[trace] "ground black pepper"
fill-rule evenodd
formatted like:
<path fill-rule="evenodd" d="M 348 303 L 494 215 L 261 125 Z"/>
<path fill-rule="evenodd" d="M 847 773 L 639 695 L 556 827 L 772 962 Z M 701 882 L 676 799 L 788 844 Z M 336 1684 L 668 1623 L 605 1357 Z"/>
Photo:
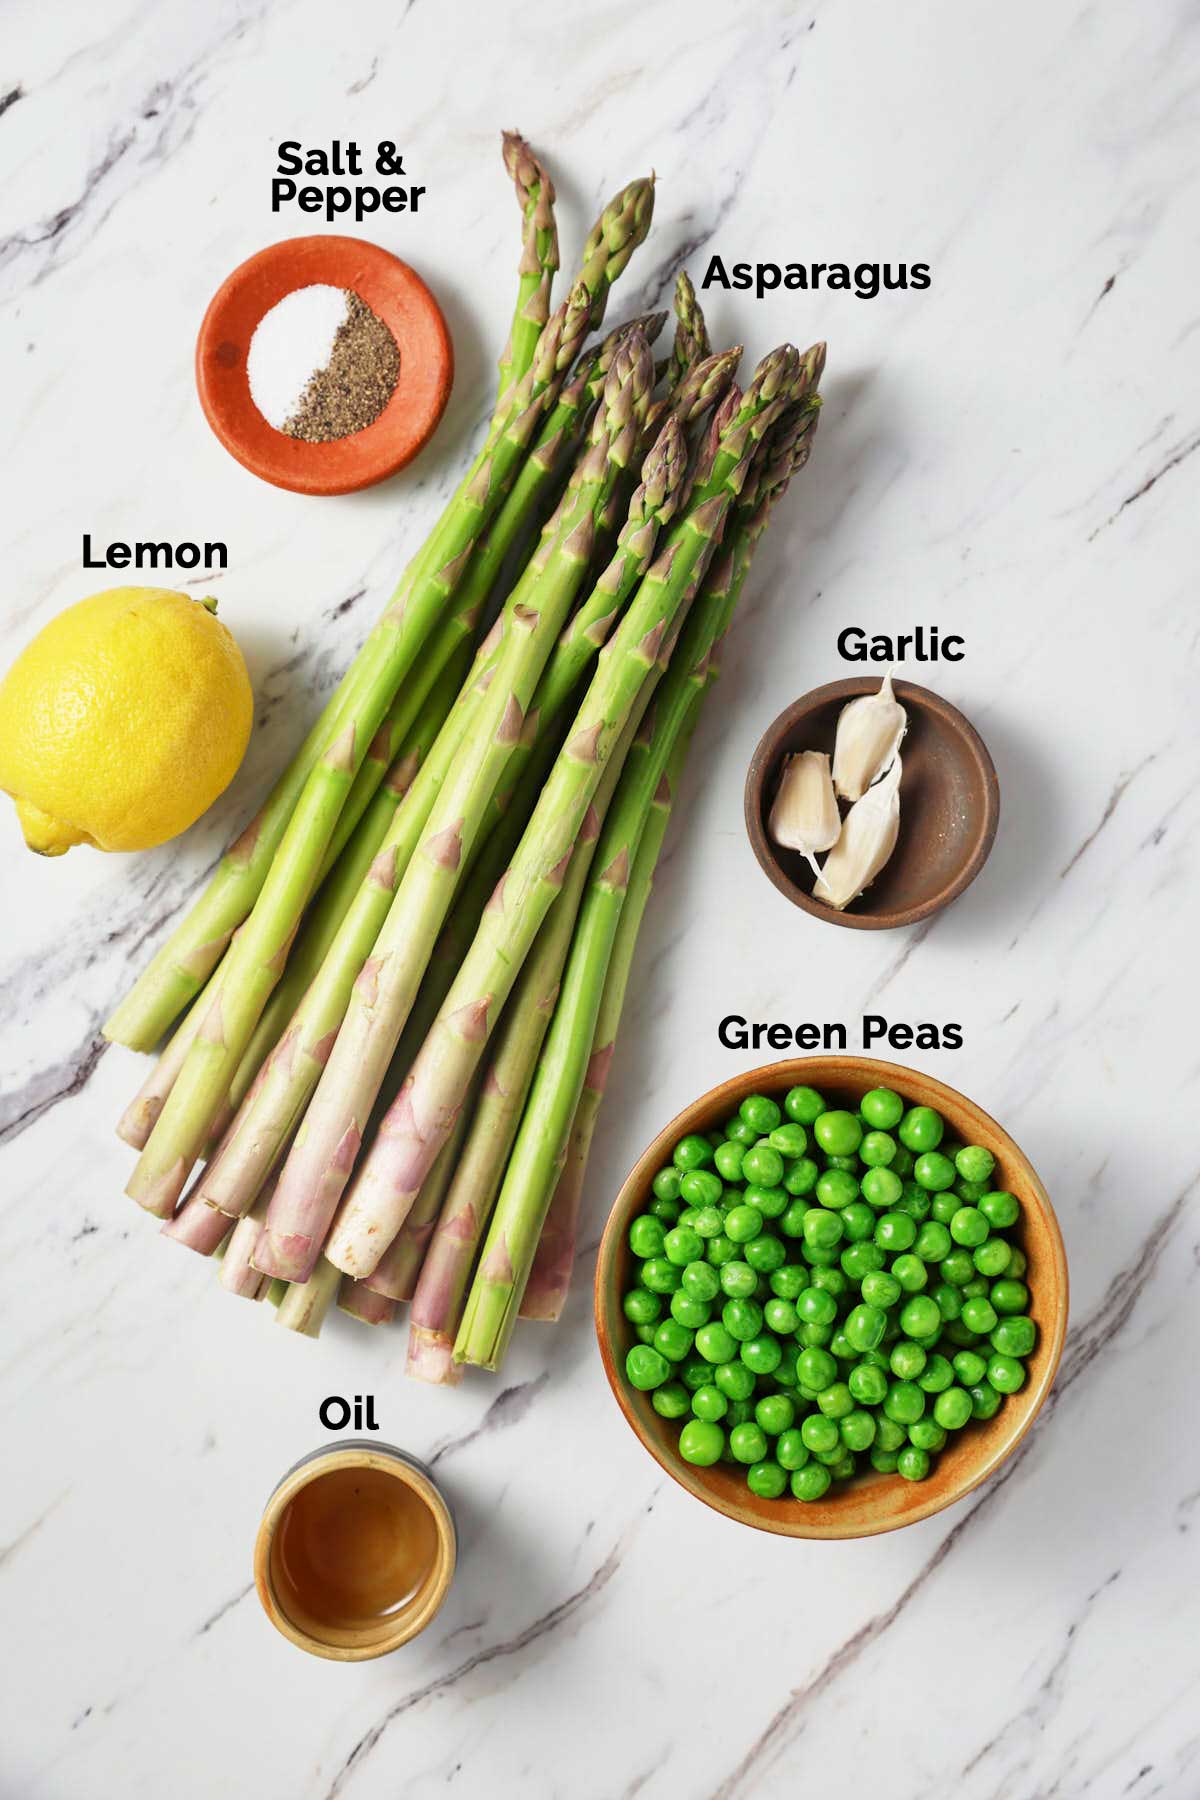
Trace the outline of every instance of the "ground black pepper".
<path fill-rule="evenodd" d="M 399 348 L 389 329 L 356 293 L 347 292 L 347 315 L 337 330 L 328 363 L 309 377 L 293 413 L 282 426 L 283 433 L 308 442 L 328 442 L 365 429 L 381 414 L 396 388 L 400 366 Z"/>

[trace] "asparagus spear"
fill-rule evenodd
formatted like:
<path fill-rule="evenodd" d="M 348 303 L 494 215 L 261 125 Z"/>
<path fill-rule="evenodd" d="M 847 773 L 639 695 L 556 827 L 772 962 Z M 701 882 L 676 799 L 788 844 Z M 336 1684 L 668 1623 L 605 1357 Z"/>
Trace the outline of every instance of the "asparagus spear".
<path fill-rule="evenodd" d="M 601 276 L 593 272 L 589 283 L 580 283 L 544 329 L 533 366 L 513 389 L 507 417 L 475 459 L 427 543 L 411 563 L 391 601 L 291 765 L 257 817 L 227 853 L 203 897 L 158 953 L 104 1027 L 106 1037 L 134 1048 L 151 1049 L 175 1017 L 197 993 L 222 954 L 234 929 L 256 907 L 310 779 L 322 786 L 321 769 L 333 750 L 356 767 L 403 679 L 419 653 L 446 595 L 453 590 L 469 550 L 505 495 L 543 410 L 557 395 L 594 310 Z M 158 1166 L 139 1177 L 140 1188 L 153 1191 L 163 1172 Z M 317 846 L 315 861 L 318 867 L 336 821 L 336 809 Z"/>
<path fill-rule="evenodd" d="M 513 382 L 519 379 L 531 364 L 538 337 L 549 315 L 552 279 L 559 266 L 559 248 L 554 216 L 555 191 L 551 178 L 524 138 L 517 132 L 505 131 L 502 135 L 504 165 L 513 181 L 523 216 L 522 251 L 518 269 L 519 285 L 511 332 L 500 361 L 497 410 Z"/>
<path fill-rule="evenodd" d="M 497 1027 L 479 1099 L 471 1110 L 470 1126 L 414 1290 L 408 1352 L 407 1373 L 419 1379 L 443 1383 L 458 1379 L 452 1355 L 454 1340 L 479 1243 L 487 1226 L 553 1011 L 577 916 L 604 817 L 640 719 L 634 713 L 608 763 L 572 853 L 562 891 L 550 909 Z M 409 1226 L 426 1199 L 425 1188 L 385 1258 L 385 1263 L 409 1235 Z"/>
<path fill-rule="evenodd" d="M 647 754 L 627 770 L 596 854 L 597 869 L 584 902 L 553 1021 L 513 1151 L 455 1347 L 456 1360 L 498 1368 L 515 1322 L 552 1198 L 561 1178 L 592 1055 L 601 1058 L 594 1100 L 584 1105 L 577 1159 L 579 1186 L 585 1162 L 588 1113 L 597 1110 L 639 921 L 658 850 L 652 846 L 620 953 L 616 948 L 625 923 L 630 875 L 642 859 L 641 844 L 663 782 L 678 774 L 705 690 L 712 684 L 712 656 L 728 626 L 768 509 L 807 450 L 817 415 L 805 399 L 782 423 L 782 444 L 766 443 L 749 492 L 739 508 L 729 547 L 690 616 L 657 703 L 655 731 Z M 559 1289 L 568 1277 L 574 1229 L 567 1235 L 560 1215 L 558 1244 L 552 1235 L 547 1252 Z M 599 1024 L 610 977 L 612 1022 Z M 563 1198 L 568 1224 L 578 1189 Z"/>
<path fill-rule="evenodd" d="M 680 270 L 676 278 L 674 306 L 677 321 L 667 375 L 669 387 L 673 391 L 679 386 L 692 366 L 708 356 L 711 348 L 705 318 L 690 278 L 685 271 Z"/>
<path fill-rule="evenodd" d="M 462 1108 L 453 1128 L 437 1157 L 422 1187 L 421 1192 L 402 1229 L 389 1246 L 372 1275 L 354 1286 L 369 1286 L 374 1292 L 398 1302 L 412 1299 L 430 1239 L 440 1216 L 445 1196 L 457 1169 L 460 1153 L 474 1109 L 473 1101 Z"/>
<path fill-rule="evenodd" d="M 638 442 L 653 379 L 652 360 L 644 340 L 635 334 L 618 352 L 607 380 L 604 403 L 593 429 L 592 449 L 576 471 L 557 520 L 543 540 L 521 600 L 506 612 L 508 644 L 479 715 L 475 739 L 464 744 L 426 825 L 420 853 L 409 862 L 370 956 L 344 1002 L 344 1014 L 324 1072 L 315 1051 L 331 1021 L 317 1039 L 306 1019 L 305 1033 L 289 1053 L 292 1095 L 308 1070 L 321 1076 L 276 1190 L 258 1265 L 264 1272 L 300 1281 L 311 1267 L 362 1141 L 362 1133 L 448 909 L 462 864 L 472 853 L 487 803 L 521 730 L 534 688 L 570 608 L 590 558 L 595 513 Z"/>
<path fill-rule="evenodd" d="M 501 883 L 426 1043 L 346 1197 L 325 1253 L 349 1274 L 369 1275 L 404 1219 L 456 1115 L 486 1038 L 562 881 L 571 848 L 606 761 L 644 684 L 651 680 L 719 539 L 731 498 L 740 490 L 760 437 L 791 399 L 800 361 L 794 349 L 786 345 L 765 359 L 740 407 L 722 435 L 708 480 L 698 487 L 694 503 L 672 532 L 609 644 L 512 863 Z"/>
<path fill-rule="evenodd" d="M 522 456 L 548 395 L 556 392 L 584 328 L 591 305 L 590 291 L 581 284 L 547 327 L 534 366 L 516 388 L 510 422 L 498 440 L 477 459 L 475 473 L 449 507 L 431 541 L 430 570 L 406 582 L 356 662 L 357 680 L 338 734 L 306 782 L 250 916 L 229 955 L 230 967 L 220 993 L 211 1005 L 126 1190 L 158 1216 L 169 1216 L 212 1124 L 282 966 L 361 757 L 456 581 L 481 527 L 493 513 Z"/>
<path fill-rule="evenodd" d="M 252 1265 L 252 1256 L 263 1226 L 268 1196 L 265 1192 L 249 1213 L 232 1226 L 225 1254 L 221 1262 L 218 1279 L 225 1290 L 240 1296 L 254 1299 L 264 1297 L 268 1283 Z"/>
<path fill-rule="evenodd" d="M 172 1217 L 163 1224 L 161 1234 L 207 1257 L 215 1254 L 224 1242 L 231 1222 L 214 1213 L 193 1193 Z"/>
<path fill-rule="evenodd" d="M 276 1324 L 313 1339 L 319 1336 L 324 1320 L 341 1284 L 340 1273 L 321 1258 L 307 1280 L 290 1284 L 277 1309 Z"/>
<path fill-rule="evenodd" d="M 396 1301 L 372 1289 L 364 1282 L 355 1281 L 343 1276 L 338 1292 L 337 1305 L 340 1310 L 364 1323 L 375 1326 L 392 1323 L 398 1309 Z"/>

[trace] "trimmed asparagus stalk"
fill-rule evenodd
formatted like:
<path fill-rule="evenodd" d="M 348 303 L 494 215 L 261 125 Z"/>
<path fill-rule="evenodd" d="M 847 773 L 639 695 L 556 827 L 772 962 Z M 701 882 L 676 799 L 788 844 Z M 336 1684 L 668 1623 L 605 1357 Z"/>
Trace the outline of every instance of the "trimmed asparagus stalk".
<path fill-rule="evenodd" d="M 219 1250 L 229 1231 L 230 1221 L 214 1214 L 194 1192 L 184 1202 L 177 1212 L 162 1225 L 161 1234 L 203 1256 L 212 1256 Z"/>
<path fill-rule="evenodd" d="M 446 1194 L 455 1173 L 464 1140 L 474 1109 L 479 1078 L 434 1163 L 402 1230 L 393 1240 L 371 1276 L 364 1282 L 377 1292 L 400 1302 L 412 1298 L 428 1244 L 439 1217 Z M 389 1106 L 395 1095 L 394 1091 L 388 1097 Z"/>
<path fill-rule="evenodd" d="M 532 694 L 588 566 L 597 509 L 638 442 L 653 376 L 649 348 L 636 334 L 619 351 L 607 380 L 604 404 L 593 429 L 593 442 L 521 588 L 522 600 L 506 612 L 507 646 L 480 713 L 473 741 L 464 744 L 424 830 L 421 852 L 408 865 L 370 955 L 347 998 L 344 1016 L 323 1073 L 316 1056 L 306 1058 L 320 1078 L 276 1190 L 258 1263 L 263 1272 L 302 1281 L 311 1267 L 361 1144 L 362 1133 L 455 891 L 462 864 L 471 854 L 488 802 L 520 733 Z M 302 1073 L 303 1042 L 290 1057 L 294 1087 Z"/>
<path fill-rule="evenodd" d="M 507 417 L 475 459 L 426 544 L 411 563 L 394 596 L 291 765 L 256 818 L 227 853 L 201 899 L 155 957 L 104 1027 L 105 1036 L 132 1048 L 151 1049 L 204 984 L 236 929 L 258 906 L 281 849 L 290 862 L 296 842 L 290 824 L 311 781 L 318 778 L 334 746 L 345 743 L 349 729 L 355 770 L 407 671 L 412 666 L 445 597 L 452 590 L 472 545 L 503 499 L 541 415 L 561 387 L 596 305 L 597 284 L 607 292 L 602 276 L 593 274 L 589 283 L 579 285 L 545 327 L 533 366 L 513 389 Z M 139 1178 L 139 1187 L 155 1193 L 165 1170 L 177 1161 L 173 1119 L 171 1140 Z M 335 812 L 327 830 L 307 847 L 316 872 L 337 821 Z M 193 1122 L 181 1139 L 185 1145 L 199 1130 Z"/>
<path fill-rule="evenodd" d="M 552 280 L 559 266 L 559 248 L 554 216 L 555 189 L 551 178 L 524 138 L 517 132 L 505 131 L 502 136 L 504 166 L 513 181 L 523 216 L 522 249 L 518 272 L 518 293 L 510 335 L 500 359 L 497 411 L 510 387 L 531 365 L 537 341 L 549 315 Z"/>
<path fill-rule="evenodd" d="M 259 1203 L 244 1217 L 233 1224 L 218 1278 L 223 1288 L 241 1297 L 264 1298 L 269 1284 L 252 1265 L 253 1253 L 263 1227 L 268 1196 L 264 1193 Z"/>
<path fill-rule="evenodd" d="M 659 786 L 694 726 L 699 702 L 709 683 L 710 659 L 727 626 L 741 583 L 731 562 L 692 609 L 656 703 L 655 730 L 646 753 L 628 766 L 607 819 L 564 976 L 562 990 L 496 1206 L 454 1350 L 455 1360 L 497 1369 L 511 1335 L 552 1196 L 561 1175 L 596 1036 L 600 1008 L 633 868 Z M 742 512 L 756 518 L 762 484 L 755 473 L 754 490 Z M 769 443 L 763 450 L 763 465 L 772 454 Z M 786 416 L 790 433 L 796 406 Z"/>
<path fill-rule="evenodd" d="M 341 1274 L 324 1259 L 320 1259 L 308 1279 L 302 1283 L 290 1284 L 277 1309 L 276 1324 L 313 1339 L 318 1337 L 329 1309 L 336 1297 L 341 1283 Z"/>
<path fill-rule="evenodd" d="M 413 1298 L 407 1368 L 413 1377 L 441 1384 L 458 1379 L 453 1359 L 454 1340 L 475 1257 L 500 1186 L 554 1006 L 601 827 L 638 721 L 633 718 L 609 761 L 574 848 L 562 891 L 551 907 L 499 1023 L 478 1102 L 472 1107 L 470 1127 L 421 1269 Z M 384 1260 L 408 1237 L 411 1221 L 425 1200 L 425 1188 Z"/>
<path fill-rule="evenodd" d="M 343 728 L 308 779 L 251 914 L 230 953 L 230 966 L 220 994 L 210 1007 L 126 1190 L 150 1211 L 167 1217 L 207 1136 L 282 965 L 363 752 L 458 578 L 478 532 L 495 510 L 524 451 L 548 394 L 555 392 L 587 321 L 590 291 L 581 285 L 546 329 L 536 363 L 516 389 L 510 424 L 491 449 L 480 453 L 474 475 L 451 504 L 431 542 L 430 569 L 404 584 L 358 660 L 359 675 Z"/>
<path fill-rule="evenodd" d="M 400 1227 L 458 1111 L 488 1035 L 562 881 L 572 845 L 612 749 L 643 686 L 652 681 L 718 541 L 732 497 L 739 493 L 760 438 L 794 397 L 800 358 L 786 345 L 766 358 L 719 444 L 707 480 L 697 487 L 694 504 L 669 534 L 667 545 L 643 582 L 607 649 L 512 863 L 501 883 L 433 1028 L 342 1205 L 325 1253 L 349 1274 L 368 1275 Z"/>
<path fill-rule="evenodd" d="M 340 1310 L 366 1324 L 374 1326 L 389 1324 L 394 1320 L 398 1309 L 397 1302 L 369 1287 L 366 1283 L 343 1277 L 338 1293 L 337 1305 Z"/>
<path fill-rule="evenodd" d="M 117 1122 L 117 1137 L 139 1151 L 144 1147 L 200 1029 L 207 1002 L 214 997 L 223 979 L 224 963 L 218 965 L 201 995 L 194 1001 L 153 1066 L 139 1090 Z"/>

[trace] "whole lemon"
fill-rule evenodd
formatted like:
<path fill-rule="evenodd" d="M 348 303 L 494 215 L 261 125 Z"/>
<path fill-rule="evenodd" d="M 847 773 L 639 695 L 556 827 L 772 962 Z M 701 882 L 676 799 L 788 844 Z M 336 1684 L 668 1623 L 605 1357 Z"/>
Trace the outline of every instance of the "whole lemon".
<path fill-rule="evenodd" d="M 135 851 L 159 845 L 192 825 L 228 785 L 243 758 L 252 725 L 253 697 L 244 659 L 230 632 L 215 618 L 216 603 L 166 589 L 123 587 L 100 592 L 64 610 L 31 641 L 0 685 L 0 787 L 13 797 L 27 845 L 51 857 L 84 842 L 106 851 Z"/>

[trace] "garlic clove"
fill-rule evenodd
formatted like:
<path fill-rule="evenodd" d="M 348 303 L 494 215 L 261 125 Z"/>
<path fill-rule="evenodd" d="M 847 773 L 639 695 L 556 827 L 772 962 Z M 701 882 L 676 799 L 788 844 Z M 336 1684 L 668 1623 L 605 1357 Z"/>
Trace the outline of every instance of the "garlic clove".
<path fill-rule="evenodd" d="M 891 767 L 907 727 L 905 708 L 895 699 L 890 672 L 877 693 L 864 695 L 848 703 L 842 710 L 838 720 L 833 761 L 833 780 L 837 795 L 853 802 L 861 798 L 871 785 Z"/>
<path fill-rule="evenodd" d="M 830 770 L 830 759 L 825 753 L 809 750 L 791 756 L 786 760 L 779 786 L 768 820 L 768 832 L 775 843 L 806 856 L 819 876 L 814 854 L 830 849 L 836 842 L 841 830 L 841 822 Z"/>
<path fill-rule="evenodd" d="M 873 882 L 889 860 L 897 841 L 899 826 L 899 788 L 902 771 L 901 758 L 895 755 L 887 774 L 867 791 L 851 808 L 844 822 L 839 840 L 826 857 L 813 896 L 837 910 L 843 910 Z"/>

